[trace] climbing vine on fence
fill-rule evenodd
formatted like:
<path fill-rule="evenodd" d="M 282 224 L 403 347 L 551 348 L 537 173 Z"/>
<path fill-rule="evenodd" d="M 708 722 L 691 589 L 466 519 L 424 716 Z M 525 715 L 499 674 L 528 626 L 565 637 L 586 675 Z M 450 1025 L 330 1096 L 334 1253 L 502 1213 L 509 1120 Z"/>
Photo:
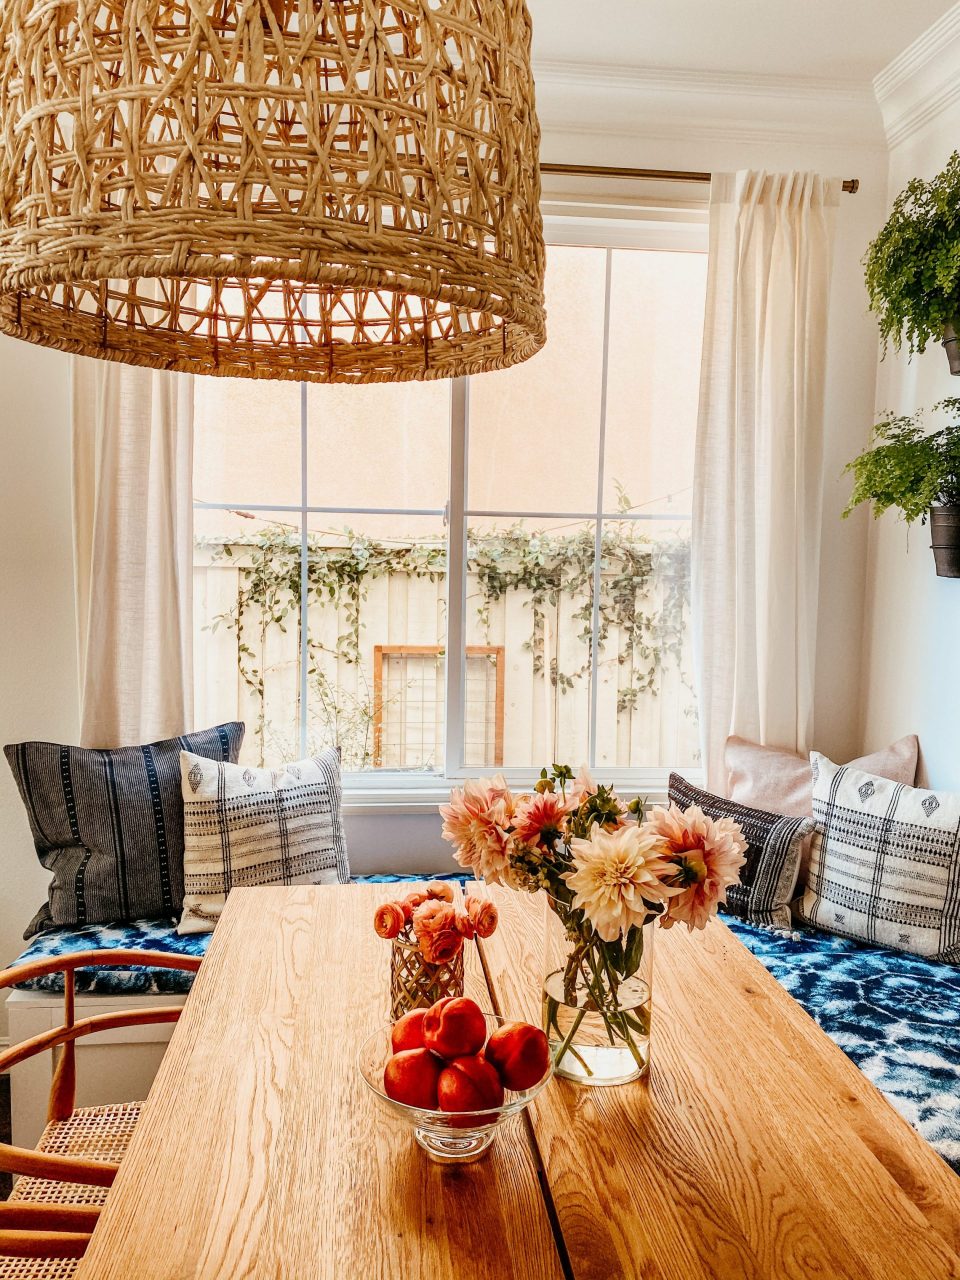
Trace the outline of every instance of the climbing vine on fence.
<path fill-rule="evenodd" d="M 658 693 L 658 676 L 665 656 L 679 659 L 688 622 L 690 550 L 686 537 L 649 538 L 635 522 L 610 522 L 603 529 L 598 619 L 601 662 L 615 661 L 623 672 L 618 685 L 618 711 L 635 708 L 642 693 Z M 309 534 L 306 572 L 307 616 L 314 607 L 335 607 L 344 625 L 334 644 L 324 643 L 307 628 L 308 678 L 327 730 L 343 747 L 348 768 L 371 763 L 372 697 L 352 697 L 331 685 L 322 668 L 324 654 L 360 665 L 363 605 L 374 580 L 401 575 L 439 580 L 446 572 L 446 545 L 440 542 L 386 543 L 346 529 L 341 535 Z M 561 695 L 590 676 L 593 617 L 595 534 L 589 527 L 571 533 L 538 531 L 514 526 L 468 533 L 469 600 L 488 639 L 492 606 L 513 591 L 528 592 L 529 628 L 522 644 L 532 652 L 535 674 L 545 672 L 544 619 L 565 597 L 574 602 L 584 660 L 570 669 L 561 669 L 556 656 L 550 659 L 548 678 Z M 239 673 L 261 710 L 256 730 L 263 745 L 267 731 L 264 707 L 264 672 L 260 666 L 270 628 L 299 630 L 302 584 L 300 530 L 278 523 L 265 526 L 255 535 L 197 541 L 214 559 L 234 559 L 238 570 L 237 603 L 212 621 L 235 632 Z M 613 626 L 621 629 L 616 654 L 608 659 L 603 649 Z"/>

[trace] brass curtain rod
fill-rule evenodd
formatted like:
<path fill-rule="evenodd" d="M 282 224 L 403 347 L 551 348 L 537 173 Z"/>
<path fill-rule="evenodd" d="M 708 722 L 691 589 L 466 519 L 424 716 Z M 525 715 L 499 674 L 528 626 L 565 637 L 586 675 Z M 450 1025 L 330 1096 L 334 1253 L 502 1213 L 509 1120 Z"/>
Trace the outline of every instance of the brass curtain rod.
<path fill-rule="evenodd" d="M 637 179 L 649 179 L 695 183 L 711 183 L 713 174 L 707 172 L 637 168 L 613 166 L 587 165 L 572 165 L 541 162 L 541 173 L 574 176 Z M 842 188 L 845 193 L 854 194 L 859 190 L 860 180 L 856 178 L 843 181 Z"/>

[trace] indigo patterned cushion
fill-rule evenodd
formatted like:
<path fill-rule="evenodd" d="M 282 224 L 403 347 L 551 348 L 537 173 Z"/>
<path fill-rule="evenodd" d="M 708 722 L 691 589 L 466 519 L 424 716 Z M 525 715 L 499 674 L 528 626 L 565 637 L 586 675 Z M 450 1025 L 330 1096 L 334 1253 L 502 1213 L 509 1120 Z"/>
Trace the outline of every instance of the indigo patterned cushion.
<path fill-rule="evenodd" d="M 232 887 L 246 886 L 345 883 L 350 879 L 343 825 L 339 751 L 328 747 L 312 758 L 270 769 L 248 767 L 205 759 L 184 750 L 180 755 L 184 812 L 184 907 L 179 933 L 212 932 Z"/>
<path fill-rule="evenodd" d="M 797 905 L 798 915 L 808 923 L 832 932 L 953 964 L 960 964 L 960 795 L 911 787 L 847 766 L 838 766 L 825 757 L 813 752 L 814 810 L 817 832 L 812 842 L 807 886 Z"/>
<path fill-rule="evenodd" d="M 243 723 L 235 722 L 152 744 L 106 750 L 81 748 L 31 741 L 4 748 L 24 802 L 40 861 L 53 875 L 47 900 L 24 932 L 26 939 L 48 928 L 86 925 L 178 914 L 182 906 L 184 833 L 179 757 L 182 748 L 221 761 L 236 761 L 244 735 Z"/>
<path fill-rule="evenodd" d="M 212 935 L 202 934 L 180 937 L 176 931 L 176 918 L 146 919 L 95 925 L 82 928 L 49 930 L 36 937 L 13 964 L 69 955 L 86 950 L 123 949 L 150 950 L 189 956 L 203 956 Z M 102 995 L 131 995 L 184 994 L 190 990 L 195 976 L 192 972 L 135 966 L 125 968 L 99 966 L 76 970 L 76 989 L 78 993 Z M 57 972 L 20 983 L 18 989 L 60 994 L 65 990 L 63 972 Z"/>
<path fill-rule="evenodd" d="M 779 932 L 728 919 L 729 927 L 903 1116 L 956 1171 L 960 1171 L 960 970 L 926 960 L 808 929 Z"/>
<path fill-rule="evenodd" d="M 813 821 L 803 818 L 792 818 L 747 807 L 700 790 L 676 773 L 669 778 L 669 800 L 683 810 L 697 805 L 710 818 L 730 818 L 738 823 L 747 842 L 746 861 L 740 872 L 740 883 L 727 889 L 726 911 L 759 924 L 787 929 L 791 923 L 790 903 L 796 885 L 805 839 L 814 830 Z"/>

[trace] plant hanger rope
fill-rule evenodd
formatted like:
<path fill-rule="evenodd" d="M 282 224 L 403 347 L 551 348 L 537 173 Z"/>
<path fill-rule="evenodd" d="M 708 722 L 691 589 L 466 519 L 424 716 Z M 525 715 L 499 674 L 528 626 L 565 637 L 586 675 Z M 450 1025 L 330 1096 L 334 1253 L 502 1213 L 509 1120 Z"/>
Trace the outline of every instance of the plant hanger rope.
<path fill-rule="evenodd" d="M 210 374 L 338 382 L 370 382 L 457 376 L 506 367 L 532 356 L 545 342 L 539 140 L 530 61 L 531 20 L 522 0 L 72 0 L 9 0 L 0 15 L 0 330 L 42 345 L 132 364 Z"/>

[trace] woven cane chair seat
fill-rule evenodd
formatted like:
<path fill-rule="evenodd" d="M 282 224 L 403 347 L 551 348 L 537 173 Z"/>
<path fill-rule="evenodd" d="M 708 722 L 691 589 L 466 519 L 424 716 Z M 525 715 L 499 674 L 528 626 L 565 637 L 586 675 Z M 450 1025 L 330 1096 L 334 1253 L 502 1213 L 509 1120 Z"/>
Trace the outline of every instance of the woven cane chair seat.
<path fill-rule="evenodd" d="M 125 1154 L 140 1115 L 142 1103 L 133 1102 L 79 1109 L 68 1119 L 48 1124 L 37 1146 L 38 1151 L 56 1155 L 81 1157 L 89 1160 L 120 1161 Z M 105 1187 L 23 1176 L 18 1179 L 8 1201 L 41 1204 L 102 1206 L 105 1202 L 109 1189 Z M 0 1280 L 73 1280 L 80 1259 L 30 1258 L 0 1256 Z"/>
<path fill-rule="evenodd" d="M 36 1150 L 50 1154 L 119 1163 L 126 1152 L 141 1112 L 142 1102 L 131 1102 L 79 1109 L 69 1119 L 48 1123 Z M 105 1204 L 108 1191 L 105 1187 L 24 1176 L 18 1179 L 9 1200 L 33 1203 L 99 1205 Z M 0 1277 L 6 1275 L 0 1267 Z"/>
<path fill-rule="evenodd" d="M 17 1257 L 0 1257 L 0 1280 L 73 1280 L 79 1265 L 79 1259 L 57 1259 Z"/>

